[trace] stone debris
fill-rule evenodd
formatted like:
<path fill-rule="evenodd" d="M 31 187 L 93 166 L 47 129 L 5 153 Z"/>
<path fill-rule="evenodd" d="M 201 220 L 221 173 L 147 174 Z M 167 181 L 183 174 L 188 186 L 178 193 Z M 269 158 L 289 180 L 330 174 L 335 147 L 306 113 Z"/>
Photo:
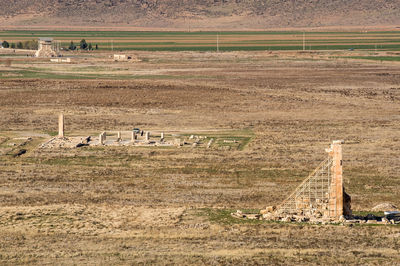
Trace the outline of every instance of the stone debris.
<path fill-rule="evenodd" d="M 203 140 L 207 139 L 207 136 L 192 135 L 191 134 L 187 140 L 184 135 L 176 134 L 171 134 L 167 137 L 163 131 L 154 133 L 151 135 L 150 131 L 139 130 L 139 128 L 135 128 L 131 131 L 107 131 L 101 132 L 98 136 L 93 138 L 91 136 L 85 137 L 66 137 L 64 133 L 64 116 L 61 112 L 58 117 L 58 135 L 56 138 L 52 138 L 39 146 L 39 148 L 77 148 L 87 146 L 133 146 L 176 146 L 181 147 L 186 146 L 195 148 L 200 146 L 210 148 L 215 141 L 212 137 L 206 146 L 203 142 Z M 16 146 L 16 143 L 11 145 Z"/>
<path fill-rule="evenodd" d="M 241 212 L 243 211 L 238 210 L 234 213 L 231 213 L 232 216 L 238 218 L 243 218 L 255 220 L 260 220 L 261 216 L 260 214 L 245 214 Z"/>
<path fill-rule="evenodd" d="M 271 212 L 267 212 L 265 209 L 261 210 L 259 214 L 249 213 L 244 213 L 239 210 L 231 214 L 232 217 L 244 219 L 253 219 L 273 221 L 279 222 L 296 223 L 324 224 L 376 224 L 381 225 L 400 224 L 400 214 L 392 215 L 386 215 L 381 217 L 370 214 L 363 216 L 340 216 L 338 220 L 321 216 L 317 217 L 310 215 L 288 214 L 279 214 L 275 211 Z"/>
<path fill-rule="evenodd" d="M 64 58 L 66 59 L 60 58 L 54 58 L 49 60 L 52 62 L 54 62 L 58 63 L 62 62 L 65 63 L 69 63 L 71 62 L 71 58 Z"/>
<path fill-rule="evenodd" d="M 236 140 L 225 140 L 222 142 L 227 143 L 238 143 L 238 141 Z"/>

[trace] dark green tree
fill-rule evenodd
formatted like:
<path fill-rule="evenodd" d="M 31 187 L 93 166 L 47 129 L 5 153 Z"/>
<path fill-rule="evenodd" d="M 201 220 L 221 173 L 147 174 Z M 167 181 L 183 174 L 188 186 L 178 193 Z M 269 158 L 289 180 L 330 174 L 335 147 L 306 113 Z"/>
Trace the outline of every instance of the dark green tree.
<path fill-rule="evenodd" d="M 80 49 L 85 50 L 88 48 L 88 45 L 86 41 L 84 40 L 86 39 L 82 39 L 80 42 Z"/>
<path fill-rule="evenodd" d="M 93 50 L 93 48 L 91 43 L 89 43 L 88 48 L 88 50 Z"/>
<path fill-rule="evenodd" d="M 15 44 L 16 43 L 11 43 L 10 47 L 14 49 L 16 47 Z"/>
<path fill-rule="evenodd" d="M 71 50 L 75 50 L 76 48 L 76 47 L 73 42 L 74 41 L 71 41 L 70 46 L 68 48 Z"/>
<path fill-rule="evenodd" d="M 22 42 L 18 42 L 16 47 L 18 48 L 16 49 L 22 49 L 23 47 L 23 46 Z"/>
<path fill-rule="evenodd" d="M 7 41 L 3 41 L 2 43 L 2 47 L 7 48 L 9 48 L 10 45 L 9 44 Z"/>
<path fill-rule="evenodd" d="M 98 50 L 98 44 L 95 45 L 95 50 Z"/>

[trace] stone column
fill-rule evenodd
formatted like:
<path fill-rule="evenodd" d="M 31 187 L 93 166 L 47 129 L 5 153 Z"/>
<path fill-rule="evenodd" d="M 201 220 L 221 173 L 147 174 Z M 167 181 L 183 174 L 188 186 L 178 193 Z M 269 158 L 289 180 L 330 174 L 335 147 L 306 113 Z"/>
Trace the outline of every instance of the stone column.
<path fill-rule="evenodd" d="M 106 132 L 102 132 L 99 136 L 99 144 L 104 145 L 105 144 L 106 136 Z"/>
<path fill-rule="evenodd" d="M 117 137 L 117 141 L 121 141 L 122 140 L 121 136 L 121 132 L 119 131 L 118 130 Z"/>
<path fill-rule="evenodd" d="M 99 136 L 99 144 L 102 145 L 103 145 L 103 133 L 100 133 Z"/>
<path fill-rule="evenodd" d="M 145 135 L 145 140 L 148 141 L 150 140 L 150 133 L 148 130 Z"/>
<path fill-rule="evenodd" d="M 162 132 L 161 134 L 160 141 L 163 142 L 164 140 L 164 133 Z"/>
<path fill-rule="evenodd" d="M 332 218 L 339 219 L 339 217 L 343 215 L 343 187 L 342 152 L 342 147 L 341 145 L 343 141 L 333 141 L 331 148 L 328 150 L 330 159 L 332 160 L 332 166 L 330 170 L 331 172 L 331 185 L 330 192 L 329 207 L 330 211 L 329 216 Z"/>
<path fill-rule="evenodd" d="M 64 115 L 61 113 L 59 116 L 58 125 L 59 123 L 58 136 L 60 138 L 64 138 Z"/>
<path fill-rule="evenodd" d="M 131 142 L 134 142 L 137 138 L 136 132 L 134 131 L 132 131 L 131 140 Z"/>

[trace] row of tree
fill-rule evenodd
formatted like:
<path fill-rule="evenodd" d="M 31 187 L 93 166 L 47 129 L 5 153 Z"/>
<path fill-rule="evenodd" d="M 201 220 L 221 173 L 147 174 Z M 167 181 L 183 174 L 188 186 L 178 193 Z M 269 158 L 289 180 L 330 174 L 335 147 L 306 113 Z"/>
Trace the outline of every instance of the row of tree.
<path fill-rule="evenodd" d="M 87 43 L 85 39 L 82 39 L 79 44 L 80 49 L 83 50 L 94 50 L 92 49 L 98 50 L 98 45 L 96 44 L 94 49 L 91 43 Z M 77 47 L 74 43 L 72 40 L 68 48 L 70 50 L 76 50 L 77 48 Z"/>
<path fill-rule="evenodd" d="M 7 48 L 27 49 L 33 50 L 37 50 L 38 48 L 38 41 L 36 40 L 31 40 L 29 41 L 13 43 L 10 43 L 6 41 L 1 42 L 2 47 Z M 98 46 L 96 43 L 94 49 L 92 44 L 91 43 L 87 43 L 85 39 L 82 39 L 79 44 L 79 48 L 82 50 L 98 50 Z M 77 47 L 72 40 L 68 48 L 70 50 L 75 50 L 78 48 Z"/>
<path fill-rule="evenodd" d="M 24 49 L 37 50 L 38 48 L 38 41 L 34 40 L 29 40 L 31 41 L 20 42 L 14 43 L 10 43 L 6 41 L 3 41 L 1 45 L 5 48 L 11 48 Z"/>

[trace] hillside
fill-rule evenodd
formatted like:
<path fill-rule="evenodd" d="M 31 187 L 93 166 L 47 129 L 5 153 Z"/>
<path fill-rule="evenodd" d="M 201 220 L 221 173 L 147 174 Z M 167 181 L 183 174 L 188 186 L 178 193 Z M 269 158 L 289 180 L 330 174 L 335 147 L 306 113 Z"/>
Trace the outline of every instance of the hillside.
<path fill-rule="evenodd" d="M 56 0 L 20 0 L 14 1 L 0 0 L 0 25 L 7 26 L 38 26 L 42 25 L 53 26 L 127 26 L 132 27 L 198 29 L 202 28 L 215 29 L 232 29 L 251 28 L 255 29 L 301 27 L 317 27 L 360 26 L 365 27 L 391 25 L 400 25 L 400 0 L 394 0 L 288 0 L 162 0 Z"/>

